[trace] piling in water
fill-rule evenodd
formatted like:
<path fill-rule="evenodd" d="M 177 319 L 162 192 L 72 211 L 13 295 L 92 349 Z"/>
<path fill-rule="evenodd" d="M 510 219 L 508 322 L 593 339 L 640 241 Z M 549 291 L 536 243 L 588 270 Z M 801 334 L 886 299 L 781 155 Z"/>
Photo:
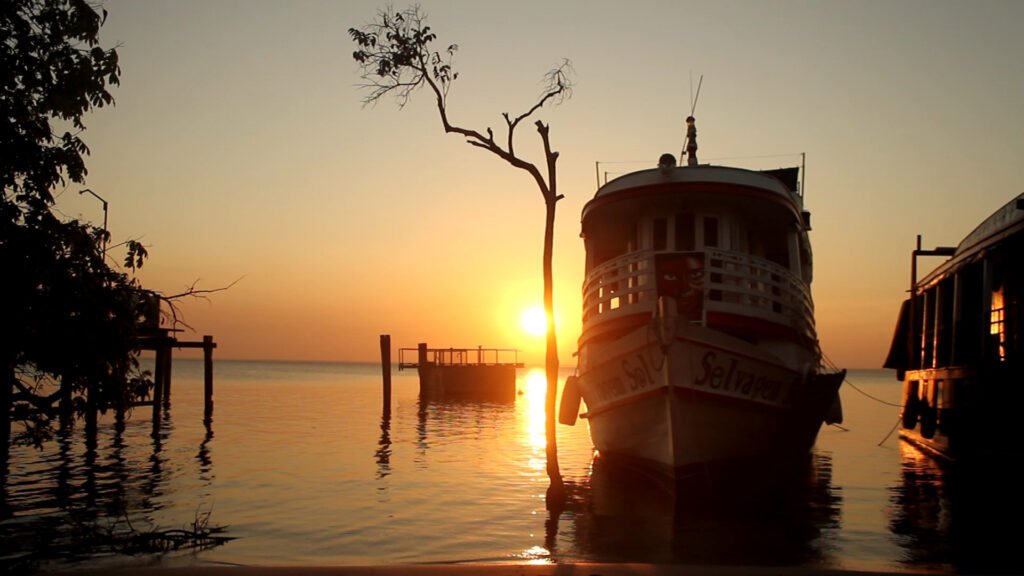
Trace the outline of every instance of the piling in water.
<path fill-rule="evenodd" d="M 383 418 L 389 418 L 391 409 L 391 369 L 390 346 L 390 335 L 380 335 L 381 364 L 382 366 L 383 390 Z"/>

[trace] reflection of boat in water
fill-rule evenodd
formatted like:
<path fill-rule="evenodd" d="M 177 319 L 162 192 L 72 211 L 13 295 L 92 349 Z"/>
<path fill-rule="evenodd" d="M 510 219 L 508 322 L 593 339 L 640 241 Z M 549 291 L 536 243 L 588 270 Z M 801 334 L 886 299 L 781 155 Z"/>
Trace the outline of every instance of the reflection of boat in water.
<path fill-rule="evenodd" d="M 573 515 L 572 525 L 567 530 L 577 553 L 600 562 L 641 562 L 722 565 L 805 565 L 828 561 L 829 539 L 838 525 L 841 500 L 832 486 L 830 456 L 822 454 L 806 454 L 798 466 L 790 467 L 778 483 L 786 489 L 754 490 L 736 477 L 722 478 L 721 482 L 684 482 L 659 474 L 598 455 L 594 460 L 591 475 L 576 493 L 584 509 Z M 761 477 L 779 475 L 777 468 L 751 468 L 746 472 Z"/>
<path fill-rule="evenodd" d="M 601 186 L 582 211 L 582 233 L 586 249 L 586 276 L 583 291 L 583 325 L 579 345 L 578 378 L 570 378 L 563 395 L 562 423 L 574 423 L 582 397 L 594 445 L 602 453 L 635 459 L 677 472 L 686 467 L 751 458 L 807 455 L 824 420 L 840 421 L 837 391 L 846 373 L 824 370 L 816 333 L 810 287 L 812 276 L 809 215 L 803 208 L 803 195 L 798 182 L 799 168 L 758 171 L 711 165 L 676 166 L 675 158 L 666 153 L 657 168 L 628 173 Z"/>
<path fill-rule="evenodd" d="M 940 467 L 937 461 L 905 442 L 901 447 L 901 474 L 898 482 L 889 488 L 889 529 L 896 536 L 895 540 L 905 552 L 903 561 L 910 566 L 930 566 L 947 570 L 951 566 L 957 573 L 980 574 L 1005 574 L 1020 573 L 1017 549 L 1018 532 L 1004 527 L 1020 518 L 1021 507 L 1015 493 L 992 489 L 992 479 L 999 476 L 1000 469 L 1014 458 L 1009 455 L 993 461 L 989 470 Z"/>
<path fill-rule="evenodd" d="M 904 302 L 885 367 L 896 369 L 904 388 L 902 435 L 906 440 L 945 460 L 986 460 L 1010 448 L 1016 419 L 1024 396 L 1022 385 L 1020 300 L 1024 283 L 1024 194 L 1020 195 L 988 217 L 956 246 L 922 250 L 919 239 L 913 254 L 910 297 Z M 918 256 L 948 256 L 947 260 L 918 281 L 916 269 Z"/>

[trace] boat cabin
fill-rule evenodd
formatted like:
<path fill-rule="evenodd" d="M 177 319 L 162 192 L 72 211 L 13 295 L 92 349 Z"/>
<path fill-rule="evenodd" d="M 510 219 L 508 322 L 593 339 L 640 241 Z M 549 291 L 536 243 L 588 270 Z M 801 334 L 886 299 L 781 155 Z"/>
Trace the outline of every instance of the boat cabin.
<path fill-rule="evenodd" d="M 945 460 L 956 460 L 968 453 L 980 453 L 988 446 L 998 446 L 995 437 L 1010 434 L 1006 423 L 1017 418 L 1012 412 L 1024 400 L 1021 341 L 1021 297 L 1024 285 L 1024 193 L 985 220 L 957 246 L 923 250 L 919 236 L 912 260 L 910 297 L 902 305 L 885 367 L 896 370 L 897 379 L 904 381 L 902 437 Z M 921 256 L 944 256 L 948 259 L 918 281 L 916 264 Z"/>
<path fill-rule="evenodd" d="M 809 287 L 812 277 L 812 260 L 808 239 L 809 215 L 802 210 L 802 197 L 797 184 L 798 168 L 763 171 L 705 165 L 675 168 L 674 163 L 625 175 L 603 185 L 583 209 L 582 230 L 586 251 L 583 323 L 584 331 L 581 342 L 647 321 L 656 310 L 659 297 L 666 297 L 676 303 L 674 312 L 695 324 L 717 328 L 752 341 L 765 337 L 814 338 L 813 309 Z"/>

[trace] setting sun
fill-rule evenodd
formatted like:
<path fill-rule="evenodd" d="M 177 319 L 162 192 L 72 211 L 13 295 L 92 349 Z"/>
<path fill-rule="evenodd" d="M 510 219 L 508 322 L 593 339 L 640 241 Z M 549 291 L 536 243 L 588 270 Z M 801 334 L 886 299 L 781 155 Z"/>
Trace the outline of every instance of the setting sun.
<path fill-rule="evenodd" d="M 525 310 L 522 314 L 521 319 L 521 323 L 524 330 L 531 336 L 543 336 L 547 330 L 547 320 L 543 307 L 535 306 Z"/>

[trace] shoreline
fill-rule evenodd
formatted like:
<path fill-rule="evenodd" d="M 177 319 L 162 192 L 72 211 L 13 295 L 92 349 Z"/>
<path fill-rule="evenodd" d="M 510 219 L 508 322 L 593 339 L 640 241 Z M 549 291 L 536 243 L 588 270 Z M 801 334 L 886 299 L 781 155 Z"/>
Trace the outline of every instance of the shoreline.
<path fill-rule="evenodd" d="M 74 569 L 55 573 L 91 576 L 281 576 L 287 575 L 308 576 L 518 576 L 742 576 L 868 576 L 951 573 L 943 570 L 901 569 L 881 571 L 799 566 L 688 565 L 684 564 L 616 563 L 586 563 L 530 564 L 497 563 L 493 564 L 430 564 L 343 566 L 269 566 L 207 565 L 200 564 L 190 565 L 138 567 L 114 567 L 90 569 Z"/>

